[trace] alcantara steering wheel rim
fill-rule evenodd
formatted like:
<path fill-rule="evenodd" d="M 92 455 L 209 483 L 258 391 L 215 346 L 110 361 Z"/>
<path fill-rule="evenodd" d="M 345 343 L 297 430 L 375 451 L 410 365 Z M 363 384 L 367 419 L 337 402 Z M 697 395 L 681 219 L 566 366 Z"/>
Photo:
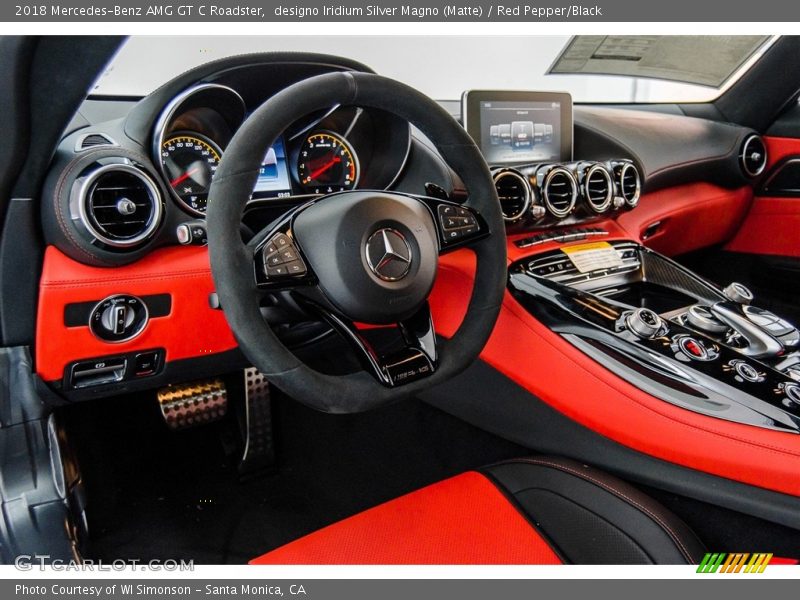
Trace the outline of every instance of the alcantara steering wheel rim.
<path fill-rule="evenodd" d="M 489 170 L 478 149 L 464 129 L 437 103 L 406 85 L 377 75 L 353 72 L 336 72 L 306 79 L 283 90 L 269 99 L 251 114 L 230 142 L 220 163 L 210 190 L 207 214 L 208 239 L 212 273 L 217 293 L 229 324 L 245 356 L 275 385 L 304 404 L 325 412 L 348 413 L 370 409 L 410 396 L 443 382 L 464 370 L 477 358 L 489 338 L 499 313 L 506 285 L 506 245 L 504 225 L 496 192 Z M 244 210 L 254 188 L 263 157 L 283 131 L 299 118 L 334 105 L 348 105 L 384 110 L 407 120 L 428 137 L 468 190 L 466 209 L 478 216 L 487 234 L 469 244 L 477 258 L 474 285 L 464 320 L 451 339 L 439 342 L 436 352 L 436 369 L 430 375 L 395 388 L 382 385 L 366 371 L 337 376 L 320 373 L 301 361 L 281 343 L 261 314 L 259 302 L 262 295 L 255 281 L 253 248 L 241 240 L 240 226 Z M 402 207 L 404 200 L 399 194 L 375 192 L 384 195 L 391 206 Z"/>

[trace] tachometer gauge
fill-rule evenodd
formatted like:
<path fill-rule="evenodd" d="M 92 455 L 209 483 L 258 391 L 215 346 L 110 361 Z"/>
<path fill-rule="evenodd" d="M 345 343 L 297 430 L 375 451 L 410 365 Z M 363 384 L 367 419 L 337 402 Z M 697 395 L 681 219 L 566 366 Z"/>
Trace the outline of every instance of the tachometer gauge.
<path fill-rule="evenodd" d="M 161 150 L 162 163 L 170 186 L 178 198 L 191 212 L 202 214 L 206 212 L 208 192 L 213 177 L 221 157 L 221 151 L 212 141 L 196 133 L 176 133 L 171 135 L 163 142 Z"/>
<path fill-rule="evenodd" d="M 329 193 L 351 189 L 357 184 L 359 176 L 359 167 L 357 158 L 352 148 L 344 138 L 337 134 L 330 132 L 315 132 L 307 137 L 300 149 L 297 167 L 298 178 L 304 190 L 309 193 Z"/>

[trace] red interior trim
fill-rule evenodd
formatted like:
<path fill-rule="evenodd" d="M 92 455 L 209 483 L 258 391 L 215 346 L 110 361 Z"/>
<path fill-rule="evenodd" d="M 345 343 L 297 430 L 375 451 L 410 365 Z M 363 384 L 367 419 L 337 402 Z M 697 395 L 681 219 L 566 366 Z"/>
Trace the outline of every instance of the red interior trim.
<path fill-rule="evenodd" d="M 61 379 L 66 365 L 72 361 L 160 347 L 166 349 L 166 360 L 171 361 L 219 353 L 234 348 L 237 344 L 222 311 L 211 309 L 208 302 L 209 294 L 214 290 L 207 249 L 198 247 L 174 247 L 157 250 L 133 264 L 112 269 L 88 266 L 71 259 L 50 245 L 46 250 L 40 284 L 36 337 L 36 372 L 47 382 Z M 171 313 L 164 317 L 151 319 L 142 334 L 128 342 L 117 344 L 106 343 L 94 337 L 87 326 L 65 327 L 64 310 L 67 304 L 100 300 L 117 292 L 139 296 L 169 293 L 173 299 Z"/>
<path fill-rule="evenodd" d="M 630 237 L 667 256 L 674 256 L 725 242 L 734 236 L 742 223 L 752 202 L 752 189 L 748 186 L 730 190 L 706 183 L 695 183 L 666 189 L 643 195 L 637 207 L 633 210 L 622 214 L 617 221 L 628 232 Z M 660 223 L 652 236 L 643 240 L 643 234 L 653 223 Z"/>
<path fill-rule="evenodd" d="M 729 251 L 756 254 L 775 255 L 793 257 L 800 257 L 800 245 L 797 234 L 800 229 L 800 198 L 757 197 L 745 219 L 741 228 L 725 249 Z M 800 156 L 800 139 L 772 137 L 765 137 L 768 154 L 768 172 L 779 162 L 790 156 Z"/>
<path fill-rule="evenodd" d="M 743 425 L 709 417 L 679 408 L 649 395 L 608 371 L 535 319 L 507 293 L 497 324 L 481 356 L 489 364 L 566 416 L 598 433 L 643 453 L 708 473 L 794 495 L 800 495 L 800 436 Z M 450 337 L 462 321 L 474 279 L 475 258 L 472 252 L 464 250 L 441 257 L 437 282 L 430 301 L 438 333 Z"/>
<path fill-rule="evenodd" d="M 288 544 L 251 561 L 253 564 L 560 564 L 558 557 L 538 533 L 493 484 L 478 472 L 468 472 L 401 497 L 334 524 Z"/>

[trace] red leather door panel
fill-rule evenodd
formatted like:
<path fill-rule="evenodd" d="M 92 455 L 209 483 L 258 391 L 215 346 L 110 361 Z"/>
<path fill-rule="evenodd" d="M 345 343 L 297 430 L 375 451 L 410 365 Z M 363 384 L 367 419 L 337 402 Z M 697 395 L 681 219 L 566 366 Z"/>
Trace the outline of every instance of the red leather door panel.
<path fill-rule="evenodd" d="M 800 229 L 800 197 L 779 197 L 757 196 L 741 227 L 735 236 L 725 248 L 729 251 L 753 254 L 775 255 L 800 258 L 800 239 L 797 234 Z M 800 157 L 800 139 L 767 137 L 766 141 L 769 160 L 766 177 L 769 178 L 770 169 L 788 157 L 796 156 Z"/>

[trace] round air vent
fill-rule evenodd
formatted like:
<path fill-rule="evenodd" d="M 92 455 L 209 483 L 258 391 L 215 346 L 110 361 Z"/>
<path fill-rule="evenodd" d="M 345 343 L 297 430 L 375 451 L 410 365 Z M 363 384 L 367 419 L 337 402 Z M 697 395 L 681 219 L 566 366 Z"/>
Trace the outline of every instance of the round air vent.
<path fill-rule="evenodd" d="M 601 164 L 594 164 L 586 170 L 583 181 L 583 194 L 590 209 L 597 214 L 601 214 L 608 210 L 612 203 L 614 195 L 613 182 L 611 175 L 607 169 Z"/>
<path fill-rule="evenodd" d="M 141 170 L 126 164 L 109 164 L 99 168 L 89 174 L 81 186 L 79 212 L 80 220 L 93 237 L 103 244 L 116 248 L 132 248 L 147 240 L 157 230 L 164 210 L 157 187 L 150 177 Z"/>
<path fill-rule="evenodd" d="M 550 170 L 545 177 L 542 186 L 542 194 L 546 208 L 555 217 L 560 219 L 569 215 L 575 204 L 578 193 L 578 186 L 575 177 L 570 171 L 563 167 L 558 166 Z"/>
<path fill-rule="evenodd" d="M 530 207 L 531 199 L 531 189 L 527 180 L 522 174 L 514 170 L 505 169 L 497 172 L 493 177 L 500 203 L 503 217 L 507 222 L 513 222 L 518 220 L 523 217 Z"/>
<path fill-rule="evenodd" d="M 628 162 L 621 166 L 617 173 L 617 184 L 619 193 L 628 207 L 633 208 L 638 205 L 641 193 L 641 181 L 639 171 L 633 163 Z"/>
<path fill-rule="evenodd" d="M 767 165 L 767 149 L 761 137 L 754 134 L 747 137 L 743 142 L 740 153 L 740 163 L 743 170 L 749 177 L 756 177 L 762 173 Z"/>

